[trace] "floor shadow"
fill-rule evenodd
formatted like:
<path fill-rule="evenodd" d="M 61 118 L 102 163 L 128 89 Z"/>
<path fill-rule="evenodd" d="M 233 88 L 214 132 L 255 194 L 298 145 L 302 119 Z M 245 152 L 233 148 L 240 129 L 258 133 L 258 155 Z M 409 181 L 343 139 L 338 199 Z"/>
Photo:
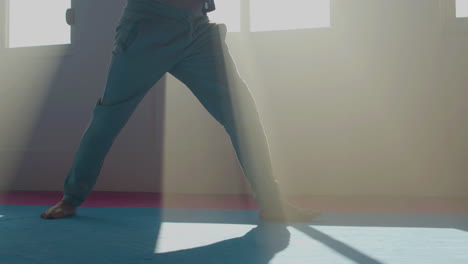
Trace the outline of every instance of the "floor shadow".
<path fill-rule="evenodd" d="M 200 247 L 164 253 L 157 253 L 152 256 L 145 259 L 152 261 L 146 263 L 192 263 L 217 264 L 221 263 L 230 264 L 268 264 L 275 254 L 285 249 L 289 244 L 290 234 L 285 225 L 281 226 L 264 224 L 260 224 L 241 237 L 226 240 L 209 245 Z"/>
<path fill-rule="evenodd" d="M 368 256 L 348 245 L 336 239 L 305 224 L 301 225 L 293 225 L 296 229 L 306 234 L 312 238 L 340 254 L 356 263 L 363 264 L 385 264 L 373 258 Z"/>
<path fill-rule="evenodd" d="M 426 228 L 447 228 L 456 229 L 464 231 L 468 231 L 468 215 L 428 214 L 406 214 L 384 213 L 325 213 L 313 223 L 309 224 L 294 224 L 293 227 L 326 246 L 356 263 L 363 264 L 383 264 L 383 263 L 366 255 L 352 247 L 312 227 L 311 225 L 318 226 L 344 226 L 349 227 L 353 226 L 370 227 L 403 227 Z"/>
<path fill-rule="evenodd" d="M 216 264 L 220 263 L 233 264 L 268 264 L 273 257 L 289 245 L 290 235 L 286 225 L 265 223 L 254 224 L 254 213 L 247 216 L 240 211 L 231 213 L 237 213 L 237 219 L 256 227 L 241 236 L 225 240 L 204 246 L 162 253 L 155 253 L 161 228 L 161 221 L 170 220 L 163 216 L 165 210 L 146 208 L 81 208 L 81 213 L 74 217 L 57 220 L 46 220 L 38 218 L 38 213 L 46 207 L 40 206 L 23 206 L 1 205 L 0 210 L 0 226 L 4 227 L 0 241 L 0 263 L 13 263 L 17 264 L 36 263 L 60 264 L 91 263 L 133 264 L 140 263 L 193 263 Z M 221 219 L 211 218 L 210 222 L 223 223 L 227 216 Z M 178 218 L 177 222 L 192 223 L 184 219 Z M 175 212 L 169 219 L 179 214 Z M 196 224 L 204 221 L 195 221 Z M 192 214 L 197 211 L 193 209 Z"/>
<path fill-rule="evenodd" d="M 114 264 L 161 263 L 225 263 L 268 264 L 274 256 L 288 247 L 291 235 L 285 225 L 258 221 L 258 211 L 189 209 L 126 208 L 120 207 L 83 207 L 76 217 L 59 220 L 43 220 L 38 217 L 39 213 L 47 207 L 41 206 L 26 206 L 0 205 L 0 226 L 3 226 L 0 242 L 0 263 L 35 263 L 62 264 L 65 258 L 68 264 L 81 263 L 110 263 Z M 325 213 L 314 222 L 293 224 L 290 226 L 353 262 L 360 264 L 383 264 L 382 262 L 339 240 L 318 230 L 320 226 L 406 227 L 425 228 L 454 228 L 467 231 L 468 215 L 427 215 L 364 213 Z M 198 224 L 225 224 L 250 225 L 254 228 L 238 237 L 231 238 L 207 245 L 168 252 L 157 252 L 156 248 L 161 241 L 161 229 L 165 223 Z M 204 241 L 181 230 L 177 233 L 167 233 L 164 239 L 174 239 L 175 244 L 184 240 L 184 236 L 197 242 Z M 179 229 L 176 225 L 174 231 Z"/>

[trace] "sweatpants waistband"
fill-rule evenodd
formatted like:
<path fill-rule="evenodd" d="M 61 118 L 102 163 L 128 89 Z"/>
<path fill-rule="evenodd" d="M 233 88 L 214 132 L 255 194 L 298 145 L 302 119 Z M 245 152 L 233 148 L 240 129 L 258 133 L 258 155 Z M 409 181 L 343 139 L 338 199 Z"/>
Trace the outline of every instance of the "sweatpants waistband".
<path fill-rule="evenodd" d="M 145 18 L 149 19 L 154 18 L 158 16 L 160 17 L 173 18 L 177 20 L 192 19 L 202 17 L 206 17 L 206 14 L 201 11 L 196 11 L 190 8 L 179 8 L 173 7 L 160 3 L 156 0 L 127 0 L 127 4 L 125 8 L 127 12 L 135 13 Z"/>

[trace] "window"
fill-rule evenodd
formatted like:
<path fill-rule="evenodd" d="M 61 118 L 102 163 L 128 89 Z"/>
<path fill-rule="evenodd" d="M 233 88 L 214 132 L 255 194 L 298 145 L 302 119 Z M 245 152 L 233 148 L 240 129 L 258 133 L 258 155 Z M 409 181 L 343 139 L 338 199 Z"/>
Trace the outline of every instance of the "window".
<path fill-rule="evenodd" d="M 298 29 L 315 28 L 330 27 L 330 0 L 250 0 L 250 13 L 251 31 L 255 32 L 260 31 L 291 30 Z"/>
<path fill-rule="evenodd" d="M 7 48 L 27 47 L 66 44 L 71 44 L 70 27 L 66 22 L 65 16 L 66 10 L 71 7 L 71 0 L 9 0 L 7 7 Z"/>
<path fill-rule="evenodd" d="M 331 0 L 237 0 L 220 0 L 216 2 L 216 11 L 207 14 L 211 21 L 218 23 L 225 23 L 230 32 L 236 32 L 247 31 L 252 32 L 288 30 L 314 28 L 328 28 L 331 24 Z M 250 24 L 242 23 L 245 22 Z"/>
<path fill-rule="evenodd" d="M 218 23 L 224 23 L 227 27 L 230 32 L 241 32 L 241 0 L 220 0 L 216 2 L 216 10 L 212 12 L 208 13 L 210 21 Z"/>
<path fill-rule="evenodd" d="M 464 17 L 468 17 L 468 0 L 456 0 L 456 16 L 457 18 Z"/>

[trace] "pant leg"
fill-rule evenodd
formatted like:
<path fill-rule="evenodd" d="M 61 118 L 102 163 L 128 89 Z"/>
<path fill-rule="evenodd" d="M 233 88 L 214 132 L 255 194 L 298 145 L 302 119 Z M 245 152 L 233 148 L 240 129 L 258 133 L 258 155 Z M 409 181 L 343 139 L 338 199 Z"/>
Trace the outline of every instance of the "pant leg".
<path fill-rule="evenodd" d="M 273 175 L 268 144 L 263 125 L 260 120 L 255 101 L 246 84 L 239 75 L 225 42 L 226 28 L 225 24 L 203 23 L 195 26 L 194 44 L 186 53 L 185 59 L 176 65 L 170 72 L 175 77 L 187 85 L 192 92 L 206 109 L 219 123 L 223 125 L 231 140 L 243 172 L 249 183 L 259 207 L 263 209 L 277 208 L 281 200 L 278 182 Z"/>
<path fill-rule="evenodd" d="M 114 141 L 141 101 L 154 84 L 180 59 L 181 51 L 186 44 L 189 37 L 185 32 L 185 25 L 180 23 L 170 23 L 162 16 L 158 16 L 153 19 L 143 19 L 137 14 L 125 11 L 116 29 L 112 58 L 103 95 L 95 104 L 91 119 L 82 137 L 63 187 L 64 200 L 76 206 L 80 205 L 91 192 L 96 182 L 106 156 Z"/>

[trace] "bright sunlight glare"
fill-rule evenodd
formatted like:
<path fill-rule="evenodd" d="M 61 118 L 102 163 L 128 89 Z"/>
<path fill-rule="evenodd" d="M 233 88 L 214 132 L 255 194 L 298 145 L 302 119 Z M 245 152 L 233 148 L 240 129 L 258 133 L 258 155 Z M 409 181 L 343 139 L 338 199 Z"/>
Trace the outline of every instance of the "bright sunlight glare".
<path fill-rule="evenodd" d="M 456 16 L 459 17 L 468 17 L 468 0 L 456 0 Z"/>
<path fill-rule="evenodd" d="M 257 225 L 233 224 L 217 224 L 209 223 L 211 224 L 197 223 L 162 223 L 158 239 L 156 248 L 154 253 L 170 252 L 179 250 L 199 247 L 204 246 L 228 239 L 241 237 L 253 229 Z"/>
<path fill-rule="evenodd" d="M 251 32 L 262 31 L 288 30 L 301 29 L 330 27 L 330 0 L 290 0 L 286 1 L 282 0 L 250 0 L 250 14 Z"/>
<path fill-rule="evenodd" d="M 229 32 L 240 32 L 241 27 L 241 23 L 240 0 L 222 0 L 216 2 L 216 11 L 208 13 L 208 16 L 211 22 L 222 23 L 226 24 L 227 28 Z"/>

